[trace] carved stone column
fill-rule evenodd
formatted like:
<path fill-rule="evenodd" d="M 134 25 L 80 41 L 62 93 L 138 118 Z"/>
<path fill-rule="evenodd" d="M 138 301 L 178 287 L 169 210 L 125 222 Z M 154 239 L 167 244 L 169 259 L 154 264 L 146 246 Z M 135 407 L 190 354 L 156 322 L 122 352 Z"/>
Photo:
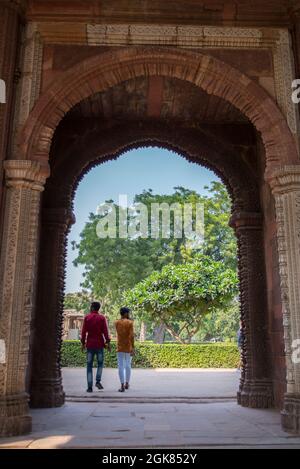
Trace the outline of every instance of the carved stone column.
<path fill-rule="evenodd" d="M 62 384 L 60 361 L 63 321 L 63 300 L 65 276 L 66 248 L 67 236 L 70 226 L 75 221 L 73 213 L 64 208 L 44 208 L 42 212 L 42 219 L 38 287 L 37 304 L 34 325 L 34 337 L 32 359 L 32 373 L 30 395 L 30 405 L 35 408 L 58 407 L 63 405 L 65 397 Z"/>
<path fill-rule="evenodd" d="M 38 227 L 40 203 L 40 194 L 43 189 L 48 170 L 36 162 L 12 160 L 5 162 L 6 182 L 7 187 L 5 205 L 4 226 L 0 260 L 0 346 L 1 350 L 0 359 L 0 436 L 5 436 L 22 434 L 31 431 L 31 418 L 28 414 L 28 396 L 25 391 L 25 387 L 28 358 L 30 327 L 33 306 L 36 264 Z"/>
<path fill-rule="evenodd" d="M 260 213 L 239 212 L 234 214 L 231 220 L 231 225 L 235 230 L 238 241 L 238 254 L 240 289 L 241 315 L 243 332 L 245 336 L 242 353 L 243 364 L 237 402 L 242 406 L 255 408 L 268 408 L 273 406 L 273 390 L 272 381 L 270 376 L 269 353 L 267 339 L 267 303 L 263 235 L 262 217 Z"/>
<path fill-rule="evenodd" d="M 283 308 L 283 320 L 287 375 L 287 391 L 284 400 L 284 408 L 282 412 L 282 425 L 287 432 L 300 433 L 300 165 L 298 166 L 289 166 L 279 169 L 267 178 L 271 186 L 275 199 L 276 207 L 277 230 L 281 287 L 281 293 Z"/>
<path fill-rule="evenodd" d="M 15 87 L 18 52 L 20 41 L 20 27 L 23 10 L 25 2 L 20 0 L 10 1 L 0 0 L 0 79 L 4 80 L 6 85 L 6 104 L 0 104 L 0 163 L 7 158 L 7 153 L 10 136 L 15 94 Z M 3 173 L 3 166 L 0 164 L 0 206 L 1 208 Z"/>

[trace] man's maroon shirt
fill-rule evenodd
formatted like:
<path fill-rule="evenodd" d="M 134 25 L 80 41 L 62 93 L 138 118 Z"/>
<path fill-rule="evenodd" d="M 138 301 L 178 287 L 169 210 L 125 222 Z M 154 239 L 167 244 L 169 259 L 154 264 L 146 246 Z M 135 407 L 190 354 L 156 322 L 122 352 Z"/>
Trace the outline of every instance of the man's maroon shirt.
<path fill-rule="evenodd" d="M 104 348 L 106 342 L 110 342 L 110 340 L 108 328 L 107 321 L 104 315 L 99 313 L 96 311 L 92 311 L 86 316 L 85 316 L 82 329 L 81 336 L 81 340 L 82 344 L 86 346 L 87 349 L 100 349 Z"/>

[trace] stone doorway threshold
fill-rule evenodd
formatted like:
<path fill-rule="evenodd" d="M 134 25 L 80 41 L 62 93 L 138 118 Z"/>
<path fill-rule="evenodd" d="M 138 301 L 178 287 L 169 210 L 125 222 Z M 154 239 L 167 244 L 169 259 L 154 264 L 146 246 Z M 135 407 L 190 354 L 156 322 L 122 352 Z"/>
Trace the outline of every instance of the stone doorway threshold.
<path fill-rule="evenodd" d="M 210 396 L 198 398 L 180 396 L 180 397 L 171 396 L 159 397 L 131 397 L 124 393 L 120 397 L 110 396 L 112 397 L 106 396 L 96 395 L 92 396 L 74 395 L 66 395 L 66 402 L 86 402 L 121 403 L 137 403 L 141 404 L 146 403 L 151 404 L 174 403 L 201 404 L 214 403 L 221 403 L 232 402 L 236 401 L 236 396 L 228 397 L 216 397 Z"/>

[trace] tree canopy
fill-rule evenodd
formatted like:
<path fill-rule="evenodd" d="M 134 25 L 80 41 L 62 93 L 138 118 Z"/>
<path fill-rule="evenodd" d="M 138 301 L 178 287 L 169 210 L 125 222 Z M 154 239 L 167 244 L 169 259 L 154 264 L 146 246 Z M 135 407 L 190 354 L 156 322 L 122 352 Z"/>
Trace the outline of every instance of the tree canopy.
<path fill-rule="evenodd" d="M 163 323 L 170 334 L 179 341 L 183 341 L 186 335 L 188 343 L 198 331 L 204 316 L 212 311 L 228 305 L 236 294 L 238 281 L 236 273 L 231 269 L 227 267 L 220 261 L 213 261 L 210 257 L 203 255 L 197 255 L 193 261 L 175 265 L 171 264 L 162 268 L 161 272 L 154 272 L 130 290 L 125 293 L 124 298 L 127 305 L 131 306 L 138 315 L 152 321 L 154 323 Z"/>
<path fill-rule="evenodd" d="M 107 201 L 110 207 L 99 213 L 91 213 L 77 243 L 73 241 L 73 247 L 77 252 L 74 266 L 84 265 L 82 288 L 90 292 L 91 297 L 101 299 L 105 314 L 111 318 L 115 318 L 123 301 L 123 294 L 134 288 L 137 284 L 146 279 L 150 282 L 168 265 L 171 273 L 176 266 L 180 266 L 177 276 L 187 268 L 197 255 L 206 256 L 212 262 L 221 262 L 226 269 L 229 276 L 237 271 L 236 248 L 236 239 L 233 231 L 228 225 L 231 212 L 231 201 L 225 186 L 219 182 L 212 182 L 207 188 L 206 196 L 182 187 L 175 187 L 172 194 L 157 194 L 151 189 L 145 190 L 134 198 L 137 209 L 130 210 L 124 218 L 124 209 L 113 201 Z M 139 226 L 139 204 L 146 206 L 150 215 L 152 204 L 166 204 L 170 207 L 179 206 L 183 211 L 184 204 L 190 204 L 194 210 L 197 204 L 204 204 L 204 239 L 201 245 L 193 245 L 183 232 L 181 237 L 174 237 L 175 227 L 173 214 L 170 215 L 170 236 L 164 238 L 161 225 L 155 224 L 150 216 L 142 228 L 148 230 L 147 237 L 137 236 L 119 237 L 125 225 L 134 229 Z M 225 307 L 207 313 L 201 327 L 201 337 L 210 337 L 218 332 L 215 327 L 216 319 L 220 315 L 220 324 L 227 323 Z M 197 325 L 192 326 L 193 312 L 191 306 L 189 331 L 182 321 L 179 312 L 173 313 L 173 324 L 168 323 L 169 330 L 172 325 L 173 335 L 186 338 Z M 116 224 L 115 238 L 99 236 L 99 223 L 103 225 L 110 211 L 114 212 Z M 149 334 L 153 333 L 154 325 L 151 317 L 138 315 L 138 324 L 145 321 Z M 235 313 L 231 324 L 236 323 L 239 313 Z M 158 233 L 160 229 L 160 236 L 153 236 L 154 232 Z M 66 307 L 70 304 L 70 298 L 67 298 Z M 209 317 L 214 318 L 214 325 L 213 320 L 209 321 Z M 232 328 L 224 326 L 224 330 Z M 222 313 L 225 317 L 221 321 Z M 208 285 L 208 289 L 213 287 Z"/>
<path fill-rule="evenodd" d="M 228 225 L 231 202 L 225 187 L 220 182 L 212 182 L 208 190 L 208 195 L 203 196 L 194 191 L 179 187 L 174 188 L 174 193 L 167 195 L 156 194 L 150 189 L 135 196 L 134 203 L 143 203 L 148 207 L 154 203 L 180 204 L 189 203 L 193 204 L 200 203 L 204 204 L 205 237 L 203 245 L 191 250 L 184 234 L 180 239 L 173 238 L 172 233 L 174 227 L 171 220 L 171 237 L 154 239 L 149 236 L 145 238 L 120 238 L 118 229 L 115 238 L 100 238 L 97 234 L 97 224 L 106 214 L 91 214 L 81 234 L 79 243 L 73 242 L 73 248 L 79 252 L 73 265 L 83 265 L 85 269 L 82 287 L 91 290 L 93 294 L 107 300 L 110 304 L 114 297 L 118 302 L 123 291 L 133 287 L 139 281 L 145 278 L 152 272 L 161 270 L 164 265 L 171 264 L 180 264 L 185 260 L 193 257 L 195 251 L 209 255 L 213 260 L 221 260 L 235 269 L 236 265 L 236 241 L 232 230 Z M 117 204 L 112 201 L 107 201 L 114 204 L 118 215 L 119 208 Z M 136 215 L 131 213 L 128 221 L 130 225 L 130 218 L 134 219 Z"/>
<path fill-rule="evenodd" d="M 79 312 L 80 311 L 89 311 L 90 306 L 92 299 L 91 294 L 87 291 L 83 290 L 80 292 L 68 293 L 65 295 L 64 302 L 64 308 L 67 309 L 73 309 Z"/>

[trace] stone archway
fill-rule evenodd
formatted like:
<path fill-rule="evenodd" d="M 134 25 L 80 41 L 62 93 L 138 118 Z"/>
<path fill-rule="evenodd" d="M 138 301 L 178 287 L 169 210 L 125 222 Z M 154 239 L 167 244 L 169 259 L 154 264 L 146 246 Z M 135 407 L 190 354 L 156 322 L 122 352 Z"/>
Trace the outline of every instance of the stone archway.
<path fill-rule="evenodd" d="M 107 160 L 117 158 L 124 152 L 140 146 L 157 146 L 173 149 L 188 160 L 210 168 L 224 181 L 232 198 L 233 204 L 232 223 L 237 235 L 239 250 L 239 266 L 241 289 L 241 313 L 246 338 L 244 353 L 244 367 L 237 401 L 244 406 L 259 408 L 273 407 L 273 386 L 271 377 L 269 349 L 267 341 L 267 309 L 262 217 L 257 182 L 247 174 L 247 166 L 240 161 L 240 157 L 225 146 L 221 147 L 211 141 L 203 132 L 151 121 L 146 121 L 136 127 L 133 123 L 115 126 L 108 132 L 91 131 L 88 136 L 83 132 L 83 139 L 88 139 L 89 146 L 81 145 L 79 141 L 69 150 L 72 155 L 72 162 L 68 159 L 56 167 L 60 160 L 58 155 L 52 154 L 52 171 L 46 185 L 42 210 L 40 258 L 36 315 L 34 327 L 37 333 L 32 356 L 33 366 L 31 389 L 31 406 L 36 407 L 49 407 L 62 405 L 64 401 L 60 367 L 61 330 L 64 287 L 64 264 L 67 235 L 71 224 L 74 220 L 72 213 L 72 202 L 75 189 L 80 179 L 90 168 Z M 38 352 L 42 346 L 46 349 L 46 361 Z"/>
<path fill-rule="evenodd" d="M 36 254 L 38 242 L 40 214 L 40 193 L 49 174 L 49 156 L 53 135 L 63 117 L 74 105 L 97 92 L 110 88 L 123 81 L 140 76 L 161 76 L 172 77 L 192 83 L 207 93 L 220 97 L 241 111 L 252 123 L 261 135 L 266 155 L 266 178 L 270 183 L 276 196 L 279 232 L 280 265 L 284 311 L 285 343 L 286 349 L 288 392 L 285 400 L 284 427 L 291 431 L 300 431 L 300 370 L 292 361 L 292 341 L 300 336 L 299 323 L 300 300 L 298 295 L 300 279 L 300 258 L 297 234 L 299 222 L 297 216 L 299 204 L 299 160 L 295 143 L 284 118 L 271 98 L 253 81 L 235 69 L 210 56 L 176 49 L 145 47 L 141 48 L 120 49 L 91 58 L 68 70 L 41 96 L 18 137 L 19 160 L 9 160 L 5 163 L 7 187 L 4 236 L 1 263 L 1 294 L 2 310 L 6 312 L 1 325 L 8 355 L 14 350 L 13 359 L 8 363 L 0 364 L 3 379 L 0 384 L 2 416 L 0 420 L 2 434 L 18 434 L 30 430 L 30 420 L 27 409 L 28 397 L 25 392 L 25 384 L 31 320 L 35 301 L 36 273 Z M 254 244 L 259 247 L 262 241 L 260 216 L 251 210 L 235 214 L 233 221 L 243 245 L 240 251 L 243 259 L 260 266 L 259 248 L 253 249 Z M 270 384 L 258 367 L 258 374 L 262 379 L 253 386 L 245 379 L 239 401 L 244 405 L 265 405 L 265 398 L 251 400 L 250 395 L 265 395 L 269 406 L 271 402 Z M 57 242 L 61 247 L 69 223 L 65 212 L 60 212 L 64 225 Z M 51 227 L 57 223 L 58 215 L 54 213 L 54 219 L 49 211 Z M 253 296 L 248 291 L 245 304 L 250 305 Z M 261 323 L 258 329 L 264 335 L 265 325 Z M 261 321 L 261 314 L 256 319 Z M 62 272 L 57 272 L 59 278 Z"/>

